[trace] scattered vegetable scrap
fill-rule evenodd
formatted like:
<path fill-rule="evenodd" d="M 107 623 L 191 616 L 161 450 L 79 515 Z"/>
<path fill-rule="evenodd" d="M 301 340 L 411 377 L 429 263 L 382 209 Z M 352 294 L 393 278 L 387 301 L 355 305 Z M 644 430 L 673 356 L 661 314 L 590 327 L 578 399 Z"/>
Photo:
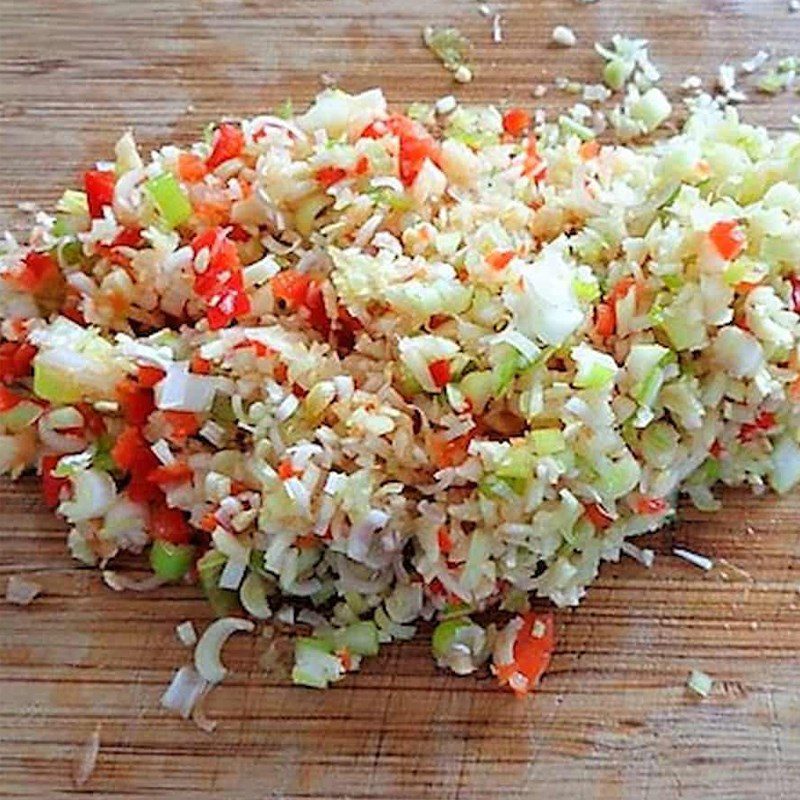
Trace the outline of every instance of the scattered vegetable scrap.
<path fill-rule="evenodd" d="M 713 679 L 705 672 L 699 670 L 693 669 L 690 673 L 687 680 L 687 687 L 697 696 L 704 699 L 710 696 L 713 688 Z"/>
<path fill-rule="evenodd" d="M 17 575 L 11 575 L 7 582 L 5 596 L 6 601 L 13 604 L 22 605 L 28 605 L 41 593 L 42 589 L 40 584 Z"/>
<path fill-rule="evenodd" d="M 472 80 L 472 71 L 467 62 L 467 58 L 471 45 L 469 41 L 456 27 L 440 27 L 426 26 L 423 31 L 423 41 L 427 48 L 436 56 L 446 69 L 452 73 L 455 80 L 460 83 L 466 83 Z"/>

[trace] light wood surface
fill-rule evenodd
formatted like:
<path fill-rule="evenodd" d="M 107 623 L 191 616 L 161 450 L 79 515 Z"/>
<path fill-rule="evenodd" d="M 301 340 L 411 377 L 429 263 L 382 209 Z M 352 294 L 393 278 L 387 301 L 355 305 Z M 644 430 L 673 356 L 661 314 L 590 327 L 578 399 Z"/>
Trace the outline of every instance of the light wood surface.
<path fill-rule="evenodd" d="M 725 511 L 712 518 L 687 509 L 684 524 L 650 539 L 659 556 L 650 572 L 632 561 L 607 566 L 579 610 L 558 612 L 558 652 L 538 694 L 524 703 L 497 691 L 490 680 L 452 677 L 435 671 L 424 638 L 386 651 L 327 694 L 293 688 L 258 667 L 265 640 L 240 636 L 226 651 L 234 674 L 210 697 L 209 714 L 220 722 L 214 737 L 161 713 L 157 701 L 173 671 L 189 654 L 174 638 L 175 622 L 209 620 L 204 604 L 190 588 L 169 588 L 146 596 L 114 594 L 93 571 L 77 569 L 66 555 L 63 528 L 39 505 L 34 481 L 0 485 L 0 590 L 9 574 L 27 573 L 43 584 L 45 594 L 24 610 L 0 604 L 0 797 L 207 798 L 321 798 L 625 800 L 770 800 L 800 797 L 800 502 L 728 493 Z M 0 227 L 21 228 L 25 220 L 15 205 L 24 199 L 50 203 L 94 160 L 107 157 L 120 130 L 131 125 L 144 145 L 189 140 L 213 117 L 261 112 L 289 96 L 301 104 L 318 89 L 320 72 L 331 72 L 349 90 L 381 84 L 393 103 L 433 99 L 452 90 L 463 100 L 532 102 L 530 89 L 561 74 L 588 81 L 598 74 L 590 43 L 618 31 L 647 36 L 671 90 L 691 71 L 711 82 L 721 60 L 740 61 L 762 46 L 790 54 L 800 32 L 800 14 L 789 15 L 786 0 L 604 0 L 589 6 L 570 0 L 503 2 L 505 42 L 492 45 L 490 24 L 473 0 L 317 0 L 176 0 L 160 1 L 0 0 Z M 426 23 L 455 23 L 474 40 L 476 80 L 457 88 L 418 43 Z M 707 574 L 669 555 L 673 542 L 728 561 L 751 575 L 726 581 L 718 571 Z M 744 111 L 752 119 L 785 128 L 800 102 L 793 93 L 776 100 L 753 96 Z M 74 755 L 99 722 L 102 742 L 96 771 L 82 791 L 71 786 Z M 718 681 L 711 699 L 690 699 L 683 683 L 691 667 L 705 669 Z M 568 51 L 549 46 L 550 30 L 560 22 L 574 26 L 580 46 Z M 554 109 L 572 100 L 551 90 L 542 104 Z"/>

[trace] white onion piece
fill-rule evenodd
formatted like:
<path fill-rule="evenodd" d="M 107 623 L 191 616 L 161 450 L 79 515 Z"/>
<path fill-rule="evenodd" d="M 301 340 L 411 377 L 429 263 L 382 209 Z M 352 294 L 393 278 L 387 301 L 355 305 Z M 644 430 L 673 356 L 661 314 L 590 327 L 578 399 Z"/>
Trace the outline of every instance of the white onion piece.
<path fill-rule="evenodd" d="M 363 518 L 353 525 L 348 535 L 347 548 L 347 555 L 356 561 L 363 562 L 368 553 L 372 539 L 372 534 L 384 526 L 389 521 L 389 515 L 378 509 L 371 509 Z"/>
<path fill-rule="evenodd" d="M 176 626 L 176 634 L 180 642 L 187 647 L 193 647 L 197 642 L 197 636 L 195 628 L 193 624 L 189 619 Z"/>
<path fill-rule="evenodd" d="M 233 590 L 238 590 L 244 577 L 247 568 L 246 563 L 231 559 L 227 559 L 218 581 L 218 587 L 222 589 Z"/>
<path fill-rule="evenodd" d="M 287 394 L 275 411 L 275 418 L 277 422 L 283 422 L 293 415 L 301 403 L 295 394 Z"/>
<path fill-rule="evenodd" d="M 201 637 L 195 650 L 194 659 L 196 670 L 208 683 L 219 683 L 224 679 L 227 672 L 220 658 L 222 648 L 229 637 L 236 632 L 252 632 L 255 626 L 252 621 L 236 617 L 226 617 L 214 621 L 206 629 Z"/>
<path fill-rule="evenodd" d="M 116 497 L 116 488 L 113 478 L 107 473 L 94 468 L 78 472 L 70 477 L 74 491 L 74 500 L 61 502 L 58 510 L 72 523 L 93 519 L 103 516 L 111 507 Z"/>
<path fill-rule="evenodd" d="M 296 477 L 292 477 L 285 480 L 283 485 L 286 492 L 294 503 L 299 513 L 307 519 L 312 519 L 311 508 L 311 496 L 305 485 Z"/>
<path fill-rule="evenodd" d="M 307 137 L 304 131 L 290 121 L 271 115 L 261 115 L 251 120 L 251 128 L 255 134 L 269 127 L 273 127 L 282 129 L 293 135 L 297 139 L 301 141 L 306 141 Z"/>
<path fill-rule="evenodd" d="M 212 539 L 216 548 L 230 559 L 246 565 L 248 563 L 250 555 L 250 548 L 246 547 L 240 542 L 236 536 L 221 526 L 217 526 L 212 533 Z"/>
<path fill-rule="evenodd" d="M 208 684 L 192 666 L 183 666 L 175 674 L 170 684 L 163 695 L 160 702 L 162 707 L 179 713 L 184 719 L 188 719 L 195 705 L 206 688 Z"/>
<path fill-rule="evenodd" d="M 190 374 L 188 361 L 169 364 L 166 375 L 154 388 L 157 409 L 166 410 L 174 410 L 192 412 L 201 412 L 210 410 L 218 387 L 218 380 L 212 377 Z"/>
<path fill-rule="evenodd" d="M 165 439 L 161 438 L 151 445 L 151 449 L 162 464 L 167 465 L 175 462 L 175 458 L 170 448 L 169 444 Z"/>

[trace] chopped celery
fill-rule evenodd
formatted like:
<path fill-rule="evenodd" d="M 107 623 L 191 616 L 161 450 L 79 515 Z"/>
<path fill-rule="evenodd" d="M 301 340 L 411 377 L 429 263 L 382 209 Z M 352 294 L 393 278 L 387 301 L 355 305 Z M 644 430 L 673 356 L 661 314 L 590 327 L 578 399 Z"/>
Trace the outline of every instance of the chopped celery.
<path fill-rule="evenodd" d="M 239 590 L 239 598 L 243 607 L 250 615 L 259 619 L 267 619 L 271 616 L 272 612 L 267 600 L 268 584 L 258 572 L 250 570 L 244 579 Z M 261 556 L 263 564 L 263 552 L 259 551 Z M 254 550 L 251 554 L 251 562 L 255 551 Z"/>
<path fill-rule="evenodd" d="M 562 451 L 566 448 L 566 443 L 562 431 L 556 428 L 534 430 L 530 432 L 529 436 L 533 445 L 534 450 L 538 456 L 544 456 L 553 454 Z"/>
<path fill-rule="evenodd" d="M 559 125 L 564 132 L 574 135 L 583 141 L 589 141 L 596 138 L 596 134 L 594 130 L 580 123 L 571 117 L 563 115 L 558 118 Z"/>
<path fill-rule="evenodd" d="M 771 455 L 771 462 L 770 483 L 775 491 L 782 494 L 794 487 L 800 480 L 800 447 L 789 435 L 783 435 L 775 445 Z"/>
<path fill-rule="evenodd" d="M 302 201 L 296 211 L 294 220 L 295 226 L 300 233 L 304 236 L 308 236 L 314 230 L 318 217 L 323 210 L 331 204 L 331 197 L 324 193 L 318 193 L 309 196 Z"/>
<path fill-rule="evenodd" d="M 600 295 L 600 289 L 596 281 L 581 281 L 577 279 L 573 281 L 572 288 L 577 298 L 582 302 L 591 303 L 598 299 Z"/>
<path fill-rule="evenodd" d="M 292 671 L 292 679 L 295 684 L 313 688 L 323 689 L 328 687 L 330 682 L 338 680 L 343 676 L 344 670 L 340 661 L 331 651 L 331 646 L 321 639 L 309 637 L 299 637 L 295 643 L 295 664 Z"/>
<path fill-rule="evenodd" d="M 475 371 L 467 374 L 462 378 L 458 386 L 460 390 L 469 401 L 471 407 L 474 412 L 478 413 L 483 410 L 486 405 L 494 394 L 494 384 L 495 378 L 492 372 L 486 371 Z"/>
<path fill-rule="evenodd" d="M 603 79 L 607 86 L 615 91 L 620 90 L 628 79 L 632 71 L 632 67 L 620 58 L 612 58 L 605 66 L 603 72 Z"/>
<path fill-rule="evenodd" d="M 428 104 L 419 102 L 414 102 L 408 107 L 407 114 L 411 119 L 421 122 L 424 122 L 430 115 L 432 111 L 432 107 Z"/>
<path fill-rule="evenodd" d="M 602 492 L 614 499 L 621 497 L 633 490 L 640 480 L 641 469 L 638 463 L 631 455 L 627 455 L 611 465 L 598 476 Z"/>
<path fill-rule="evenodd" d="M 80 401 L 83 397 L 83 390 L 75 381 L 73 377 L 48 361 L 42 355 L 34 360 L 34 381 L 33 388 L 37 398 L 61 404 L 66 404 Z"/>
<path fill-rule="evenodd" d="M 503 479 L 507 479 L 523 481 L 527 480 L 533 475 L 534 465 L 533 454 L 523 447 L 518 446 L 511 449 L 502 461 L 495 472 L 496 476 Z M 534 435 L 538 431 L 532 431 L 531 436 L 532 440 Z"/>
<path fill-rule="evenodd" d="M 434 630 L 431 642 L 433 655 L 437 659 L 442 658 L 452 646 L 456 642 L 458 631 L 473 624 L 468 617 L 457 617 L 439 623 Z"/>
<path fill-rule="evenodd" d="M 496 395 L 501 396 L 509 389 L 516 375 L 525 366 L 525 361 L 518 351 L 514 348 L 508 347 L 508 351 L 494 366 L 492 370 L 493 384 L 493 391 Z"/>
<path fill-rule="evenodd" d="M 17 433 L 30 425 L 38 419 L 42 414 L 43 410 L 40 405 L 33 403 L 23 401 L 4 412 L 0 413 L 0 427 L 6 431 L 12 433 Z"/>
<path fill-rule="evenodd" d="M 631 105 L 630 114 L 631 118 L 641 123 L 646 133 L 652 132 L 668 118 L 672 111 L 671 105 L 664 94 L 660 89 L 653 87 Z"/>
<path fill-rule="evenodd" d="M 63 194 L 55 206 L 57 211 L 70 216 L 87 217 L 89 213 L 88 200 L 85 192 L 68 189 Z"/>
<path fill-rule="evenodd" d="M 180 226 L 190 218 L 193 210 L 189 200 L 183 191 L 174 175 L 170 173 L 163 173 L 147 181 L 146 187 L 167 226 L 173 228 Z"/>
<path fill-rule="evenodd" d="M 346 647 L 349 652 L 359 655 L 368 656 L 378 655 L 379 649 L 378 628 L 372 620 L 364 620 L 352 624 L 341 630 L 341 632 L 336 638 L 337 645 Z"/>
<path fill-rule="evenodd" d="M 679 443 L 679 434 L 672 426 L 665 422 L 656 422 L 647 426 L 641 433 L 641 447 L 643 456 L 648 463 L 660 469 L 665 469 L 672 463 Z"/>
<path fill-rule="evenodd" d="M 193 562 L 195 548 L 190 545 L 180 545 L 161 540 L 155 540 L 151 548 L 149 558 L 151 567 L 156 575 L 168 581 L 178 581 L 187 573 Z"/>
<path fill-rule="evenodd" d="M 197 563 L 198 575 L 201 586 L 216 616 L 223 617 L 239 609 L 239 604 L 237 592 L 220 588 L 218 582 L 227 559 L 223 554 L 211 548 Z"/>

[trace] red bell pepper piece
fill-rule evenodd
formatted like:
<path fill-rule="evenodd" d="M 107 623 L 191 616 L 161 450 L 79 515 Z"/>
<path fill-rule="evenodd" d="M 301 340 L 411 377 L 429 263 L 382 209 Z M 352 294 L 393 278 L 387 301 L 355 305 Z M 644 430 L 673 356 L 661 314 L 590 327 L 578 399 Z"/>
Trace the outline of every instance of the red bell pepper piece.
<path fill-rule="evenodd" d="M 114 191 L 116 177 L 114 171 L 96 170 L 89 170 L 84 173 L 84 186 L 87 197 L 90 216 L 94 218 L 103 218 L 103 207 L 113 205 Z"/>

